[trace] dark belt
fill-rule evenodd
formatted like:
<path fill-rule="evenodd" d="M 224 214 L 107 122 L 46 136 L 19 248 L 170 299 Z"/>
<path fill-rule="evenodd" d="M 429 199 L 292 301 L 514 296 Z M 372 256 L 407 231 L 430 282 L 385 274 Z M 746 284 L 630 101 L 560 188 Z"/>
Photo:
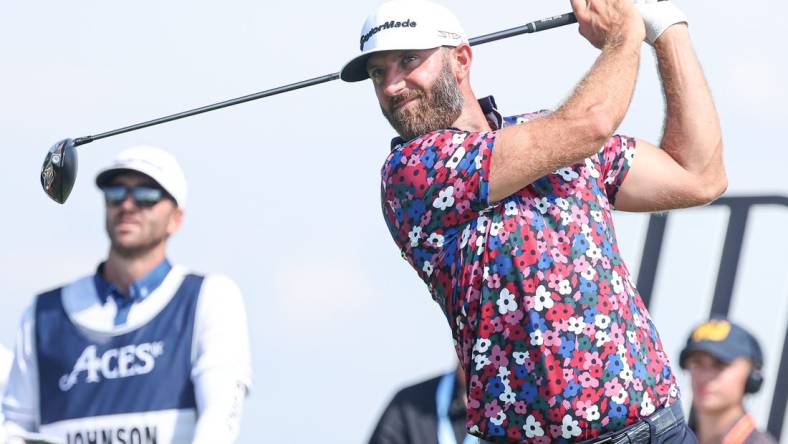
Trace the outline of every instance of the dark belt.
<path fill-rule="evenodd" d="M 621 430 L 607 433 L 591 440 L 582 441 L 580 444 L 620 444 L 618 443 L 646 444 L 650 443 L 652 437 L 660 436 L 678 426 L 682 425 L 684 418 L 680 402 L 676 401 L 668 407 L 662 407 L 649 416 Z"/>

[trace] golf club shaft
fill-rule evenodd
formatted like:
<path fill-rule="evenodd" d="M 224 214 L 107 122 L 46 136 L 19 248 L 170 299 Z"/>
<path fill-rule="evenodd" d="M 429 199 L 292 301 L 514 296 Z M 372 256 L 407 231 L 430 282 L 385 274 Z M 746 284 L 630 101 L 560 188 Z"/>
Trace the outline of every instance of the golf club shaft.
<path fill-rule="evenodd" d="M 74 146 L 86 144 L 96 140 L 176 120 L 211 111 L 275 95 L 339 79 L 339 73 L 333 73 L 275 88 L 220 102 L 152 120 L 110 131 L 95 135 L 91 135 L 74 139 Z M 478 45 L 527 33 L 533 33 L 578 22 L 572 12 L 528 23 L 521 26 L 476 37 L 469 40 L 471 46 Z"/>

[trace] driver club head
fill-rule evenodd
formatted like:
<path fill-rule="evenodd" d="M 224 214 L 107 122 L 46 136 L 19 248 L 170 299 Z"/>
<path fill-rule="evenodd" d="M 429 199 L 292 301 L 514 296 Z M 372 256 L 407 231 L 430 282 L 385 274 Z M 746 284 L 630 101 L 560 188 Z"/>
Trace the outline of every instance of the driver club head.
<path fill-rule="evenodd" d="M 40 178 L 42 186 L 47 195 L 55 201 L 62 204 L 67 200 L 74 185 L 77 173 L 78 160 L 73 139 L 66 139 L 58 142 L 50 148 L 45 158 L 42 168 Z"/>

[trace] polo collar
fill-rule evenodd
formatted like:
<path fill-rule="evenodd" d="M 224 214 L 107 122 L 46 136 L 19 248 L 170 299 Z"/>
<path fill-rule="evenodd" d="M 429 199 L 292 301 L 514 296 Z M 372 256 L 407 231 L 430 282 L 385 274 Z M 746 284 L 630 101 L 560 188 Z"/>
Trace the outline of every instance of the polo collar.
<path fill-rule="evenodd" d="M 489 124 L 494 131 L 501 129 L 504 125 L 503 117 L 497 109 L 494 97 L 491 95 L 477 100 Z M 393 151 L 406 142 L 408 142 L 402 138 L 398 136 L 391 140 L 391 150 Z M 450 129 L 460 131 L 456 128 L 448 128 Z"/>
<path fill-rule="evenodd" d="M 105 263 L 100 263 L 94 276 L 94 282 L 97 295 L 102 304 L 106 303 L 109 297 L 120 298 L 127 298 L 133 301 L 141 301 L 149 295 L 160 286 L 172 268 L 170 263 L 166 258 L 155 267 L 151 271 L 132 283 L 126 291 L 122 291 L 113 284 L 107 281 L 103 276 L 104 267 Z"/>

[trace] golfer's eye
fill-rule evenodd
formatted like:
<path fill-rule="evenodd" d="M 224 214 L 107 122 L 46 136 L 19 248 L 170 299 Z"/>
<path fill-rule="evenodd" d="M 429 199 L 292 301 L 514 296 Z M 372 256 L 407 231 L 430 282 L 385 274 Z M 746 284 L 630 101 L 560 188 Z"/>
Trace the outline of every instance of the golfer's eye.
<path fill-rule="evenodd" d="M 412 64 L 418 60 L 418 56 L 414 54 L 407 54 L 402 57 L 402 64 L 406 66 Z"/>
<path fill-rule="evenodd" d="M 384 72 L 382 68 L 372 68 L 368 69 L 368 74 L 370 78 L 374 81 L 376 81 L 380 79 L 384 76 Z"/>

